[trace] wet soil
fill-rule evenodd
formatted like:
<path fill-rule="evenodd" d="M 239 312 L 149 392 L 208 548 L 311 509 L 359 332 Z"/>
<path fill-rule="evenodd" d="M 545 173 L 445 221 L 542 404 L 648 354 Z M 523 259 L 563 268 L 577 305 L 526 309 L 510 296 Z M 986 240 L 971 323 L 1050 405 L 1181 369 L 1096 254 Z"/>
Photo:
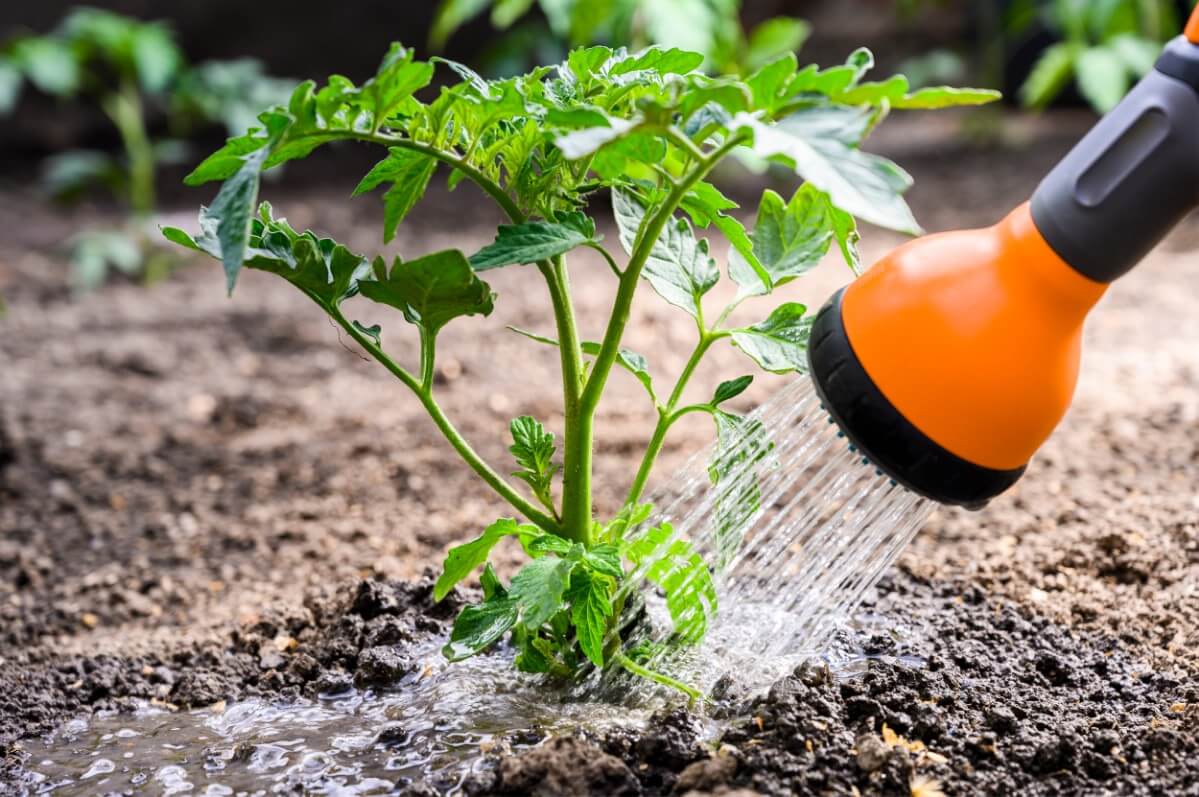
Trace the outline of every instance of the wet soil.
<path fill-rule="evenodd" d="M 431 610 L 426 572 L 450 545 L 505 511 L 454 459 L 414 403 L 287 287 L 266 275 L 248 273 L 230 302 L 211 263 L 187 267 L 151 290 L 120 281 L 82 300 L 70 295 L 58 246 L 78 225 L 112 218 L 102 206 L 59 213 L 19 186 L 0 193 L 0 288 L 10 309 L 0 328 L 0 751 L 10 768 L 22 760 L 21 741 L 77 715 L 148 699 L 184 708 L 257 695 L 289 697 L 360 678 L 383 684 L 403 670 L 405 645 L 441 631 L 451 609 Z M 1092 322 L 1076 406 L 1016 489 L 981 513 L 939 511 L 879 593 L 872 611 L 901 625 L 925 626 L 922 669 L 874 660 L 857 679 L 833 682 L 811 668 L 781 682 L 716 749 L 696 743 L 694 722 L 682 714 L 653 724 L 654 732 L 550 743 L 494 762 L 473 789 L 517 793 L 850 793 L 935 793 L 925 777 L 949 793 L 1183 793 L 1199 789 L 1196 737 L 1199 553 L 1197 345 L 1199 322 L 1190 305 L 1199 288 L 1199 228 L 1189 222 L 1106 300 Z M 436 380 L 446 409 L 485 457 L 502 462 L 506 420 L 528 412 L 559 428 L 554 354 L 504 330 L 506 324 L 548 332 L 551 320 L 534 271 L 507 268 L 492 281 L 501 298 L 492 318 L 447 328 Z M 931 230 L 989 223 L 1024 198 L 1079 127 L 1074 117 L 1014 126 L 998 147 L 964 147 L 948 122 L 906 123 L 880 142 L 918 178 L 912 204 Z M 265 193 L 298 226 L 314 226 L 363 251 L 375 251 L 380 210 L 370 198 L 346 203 L 353 174 L 339 187 L 266 186 Z M 603 408 L 596 465 L 601 505 L 617 501 L 654 413 L 632 380 L 621 381 Z M 481 246 L 496 218 L 461 188 L 416 213 L 389 252 Z M 628 341 L 662 371 L 677 373 L 691 347 L 691 323 L 646 292 Z M 585 335 L 597 338 L 612 285 L 601 263 L 583 256 L 573 271 Z M 786 297 L 817 305 L 846 275 L 830 260 Z M 718 351 L 697 379 L 697 395 L 731 373 L 751 372 L 732 349 Z M 667 444 L 661 474 L 707 440 L 711 430 L 697 421 Z M 382 320 L 401 359 L 416 351 L 394 321 Z M 742 402 L 748 407 L 782 383 L 761 376 Z M 866 255 L 878 256 L 898 239 L 870 230 Z M 517 550 L 501 550 L 507 568 L 518 562 Z M 594 750 L 579 773 L 579 746 Z"/>

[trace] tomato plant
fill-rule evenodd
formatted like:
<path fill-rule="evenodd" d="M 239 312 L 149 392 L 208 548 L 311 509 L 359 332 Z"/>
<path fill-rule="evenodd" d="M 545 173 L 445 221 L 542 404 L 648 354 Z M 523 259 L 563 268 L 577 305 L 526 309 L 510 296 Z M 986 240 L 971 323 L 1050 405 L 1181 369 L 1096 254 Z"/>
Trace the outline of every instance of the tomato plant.
<path fill-rule="evenodd" d="M 642 495 L 665 437 L 680 417 L 699 412 L 715 418 L 720 448 L 733 448 L 762 429 L 721 406 L 749 386 L 751 376 L 724 381 L 706 402 L 686 404 L 682 397 L 698 363 L 713 346 L 729 341 L 767 372 L 802 371 L 810 317 L 798 302 L 782 302 L 755 325 L 728 325 L 733 307 L 771 294 L 814 267 L 834 245 L 853 270 L 858 268 L 856 217 L 894 230 L 918 231 L 903 197 L 911 178 L 889 160 L 860 150 L 863 139 L 892 108 L 926 109 L 991 101 L 994 92 L 941 88 L 910 92 L 903 77 L 864 83 L 873 56 L 860 49 L 842 66 L 800 69 L 792 53 L 771 61 L 747 78 L 711 78 L 698 71 L 705 56 L 677 49 L 615 50 L 603 46 L 574 50 L 565 63 L 506 80 L 485 80 L 462 64 L 440 61 L 460 78 L 426 102 L 415 95 L 433 80 L 435 66 L 396 43 L 374 76 L 359 87 L 343 77 L 299 85 L 287 105 L 261 114 L 259 125 L 208 157 L 188 178 L 189 184 L 224 181 L 212 204 L 200 211 L 198 236 L 166 228 L 166 238 L 221 260 L 230 292 L 242 267 L 275 273 L 303 292 L 412 394 L 463 461 L 520 515 L 491 523 L 478 538 L 450 550 L 434 591 L 438 600 L 482 566 L 483 601 L 462 610 L 444 652 L 451 660 L 474 656 L 510 634 L 520 670 L 570 677 L 587 667 L 618 667 L 694 693 L 623 649 L 620 627 L 626 610 L 620 587 L 635 567 L 664 591 L 678 645 L 700 641 L 717 604 L 709 565 L 666 524 L 653 525 Z M 497 297 L 483 278 L 494 268 L 533 266 L 546 284 L 556 326 L 552 333 L 526 332 L 527 338 L 558 350 L 565 423 L 561 441 L 533 417 L 516 418 L 509 430 L 520 489 L 480 456 L 442 409 L 435 394 L 436 342 L 445 325 L 491 312 Z M 473 254 L 450 250 L 393 259 L 370 258 L 311 232 L 298 232 L 257 200 L 260 174 L 333 141 L 364 142 L 385 148 L 386 154 L 358 184 L 355 195 L 385 187 L 383 240 L 388 242 L 440 169 L 452 185 L 474 182 L 508 217 L 490 245 Z M 621 509 L 612 517 L 596 518 L 592 496 L 593 432 L 600 399 L 615 368 L 627 370 L 644 386 L 658 419 Z M 637 290 L 644 283 L 693 319 L 698 342 L 672 387 L 663 390 L 645 358 L 621 345 Z M 751 230 L 729 213 L 737 207 L 708 179 L 714 168 L 740 148 L 788 168 L 806 181 L 790 198 L 764 192 Z M 602 340 L 582 339 L 572 304 L 568 255 L 583 248 L 601 253 L 617 287 Z M 753 485 L 729 493 L 730 506 L 717 507 L 724 553 L 734 550 L 760 496 Z M 398 311 L 420 340 L 419 362 L 401 365 L 383 345 L 393 332 L 375 320 L 385 307 Z M 713 230 L 729 241 L 728 276 L 738 288 L 733 302 L 713 315 L 704 298 L 722 277 L 704 230 Z M 505 586 L 486 562 L 495 544 L 507 537 L 518 539 L 531 560 Z M 610 194 L 623 258 L 604 243 L 587 211 L 589 199 L 603 190 Z M 717 485 L 729 475 L 730 463 L 718 459 L 709 472 Z"/>

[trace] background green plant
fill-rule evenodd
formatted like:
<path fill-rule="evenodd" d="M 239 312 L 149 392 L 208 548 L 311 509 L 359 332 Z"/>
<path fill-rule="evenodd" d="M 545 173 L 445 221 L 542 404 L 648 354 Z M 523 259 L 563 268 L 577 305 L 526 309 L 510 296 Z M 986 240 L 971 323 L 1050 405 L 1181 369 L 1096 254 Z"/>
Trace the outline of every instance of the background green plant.
<path fill-rule="evenodd" d="M 507 31 L 523 22 L 530 25 L 530 13 L 536 7 L 544 17 L 549 29 L 542 33 L 575 47 L 596 43 L 640 49 L 650 45 L 675 47 L 704 54 L 708 72 L 748 74 L 780 55 L 798 51 L 810 33 L 810 26 L 802 20 L 785 16 L 768 19 L 747 32 L 741 23 L 741 0 L 441 0 L 430 34 L 430 44 L 439 51 L 462 25 L 487 11 L 494 28 Z M 533 28 L 517 28 L 510 48 L 501 43 L 492 53 L 527 47 Z"/>
<path fill-rule="evenodd" d="M 71 11 L 53 31 L 44 35 L 24 35 L 8 41 L 0 51 L 0 115 L 16 109 L 24 82 L 53 97 L 94 102 L 119 134 L 123 154 L 119 158 L 98 150 L 75 150 L 54 154 L 43 163 L 43 185 L 55 197 L 68 199 L 95 187 L 105 188 L 128 206 L 132 218 L 124 230 L 84 231 L 71 242 L 76 286 L 86 289 L 102 283 L 111 267 L 131 275 L 165 268 L 165 252 L 150 245 L 143 225 L 155 208 L 156 171 L 160 164 L 183 162 L 188 150 L 178 139 L 155 139 L 150 132 L 150 116 L 163 113 L 175 134 L 184 134 L 199 124 L 220 123 L 235 131 L 243 130 L 261 110 L 287 97 L 295 82 L 266 78 L 257 62 L 247 59 L 189 67 L 169 28 L 162 22 L 144 22 L 100 9 L 82 7 Z"/>
<path fill-rule="evenodd" d="M 1171 0 L 1021 0 L 1009 9 L 1006 25 L 1010 38 L 1022 36 L 1038 21 L 1061 39 L 1043 52 L 1020 90 L 1021 101 L 1026 107 L 1045 108 L 1073 83 L 1088 103 L 1099 113 L 1105 113 L 1115 107 L 1136 81 L 1151 69 L 1165 42 L 1179 33 L 1179 20 Z"/>
<path fill-rule="evenodd" d="M 760 499 L 756 480 L 738 480 L 770 451 L 761 426 L 722 407 L 751 383 L 750 375 L 721 382 L 706 401 L 687 402 L 684 394 L 701 360 L 714 345 L 728 341 L 764 370 L 780 374 L 804 369 L 811 318 L 801 303 L 781 301 L 756 324 L 730 324 L 730 315 L 741 303 L 771 295 L 815 266 L 833 246 L 857 270 L 857 218 L 911 234 L 919 229 L 902 196 L 912 180 L 890 160 L 861 151 L 862 141 L 892 108 L 927 109 L 992 101 L 995 92 L 938 88 L 911 91 L 903 76 L 866 83 L 873 56 L 859 49 L 840 67 L 800 69 L 793 53 L 777 57 L 746 78 L 705 76 L 703 53 L 654 47 L 637 53 L 601 46 L 574 50 L 564 63 L 510 79 L 486 80 L 460 63 L 439 62 L 458 78 L 425 103 L 415 95 L 433 81 L 435 66 L 395 43 L 372 78 L 359 86 L 336 74 L 320 87 L 311 80 L 197 167 L 187 182 L 224 181 L 212 204 L 200 211 L 198 236 L 169 227 L 166 238 L 221 260 L 231 292 L 243 267 L 272 272 L 292 283 L 410 391 L 464 462 L 524 519 L 498 519 L 476 539 L 450 550 L 434 592 L 438 600 L 481 566 L 484 600 L 461 611 L 444 654 L 452 660 L 473 656 L 510 634 L 519 670 L 572 677 L 589 667 L 619 667 L 698 696 L 695 690 L 647 667 L 645 661 L 623 649 L 630 573 L 637 572 L 663 589 L 674 628 L 673 645 L 700 641 L 717 606 L 711 571 L 730 558 Z M 555 330 L 515 331 L 559 353 L 564 424 L 560 439 L 533 417 L 517 417 L 509 427 L 519 489 L 479 455 L 443 410 L 435 394 L 436 338 L 445 325 L 492 312 L 496 296 L 482 276 L 494 268 L 535 266 L 553 307 Z M 508 217 L 491 244 L 470 256 L 456 249 L 391 260 L 367 257 L 312 232 L 297 232 L 257 199 L 261 174 L 337 140 L 376 144 L 386 152 L 353 193 L 385 189 L 383 241 L 388 242 L 440 170 L 451 186 L 473 181 Z M 653 524 L 643 495 L 663 441 L 676 422 L 694 412 L 714 418 L 719 443 L 709 473 L 720 496 L 718 560 L 710 564 L 667 524 Z M 658 416 L 622 507 L 610 517 L 596 517 L 591 464 L 598 407 L 614 368 L 626 371 L 642 385 Z M 665 388 L 645 357 L 621 345 L 637 289 L 644 283 L 695 321 L 696 346 L 671 387 Z M 715 167 L 740 149 L 780 165 L 807 181 L 788 198 L 766 191 L 751 229 L 729 214 L 738 207 L 708 180 Z M 598 340 L 588 339 L 575 321 L 567 256 L 581 248 L 599 252 L 616 285 L 609 318 Z M 399 311 L 419 339 L 419 357 L 404 366 L 383 345 L 394 333 L 375 320 L 384 306 Z M 531 559 L 505 586 L 486 562 L 496 543 L 514 537 Z M 706 229 L 728 241 L 728 277 L 738 288 L 732 301 L 715 313 L 704 300 L 722 277 Z M 605 243 L 588 211 L 599 192 L 610 194 L 622 257 Z"/>

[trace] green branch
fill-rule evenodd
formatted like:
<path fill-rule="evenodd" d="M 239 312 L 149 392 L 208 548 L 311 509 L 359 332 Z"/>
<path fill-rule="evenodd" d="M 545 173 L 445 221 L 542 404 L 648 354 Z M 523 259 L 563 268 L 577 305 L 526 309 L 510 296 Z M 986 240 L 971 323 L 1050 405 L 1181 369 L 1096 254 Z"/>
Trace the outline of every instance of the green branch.
<path fill-rule="evenodd" d="M 594 413 L 612 367 L 618 355 L 620 344 L 629 319 L 631 307 L 641 273 L 657 240 L 689 190 L 707 175 L 721 159 L 742 142 L 741 136 L 732 136 L 718 148 L 703 158 L 686 176 L 675 185 L 666 199 L 644 227 L 627 267 L 623 272 L 615 301 L 599 354 L 594 363 L 582 397 L 582 412 Z"/>

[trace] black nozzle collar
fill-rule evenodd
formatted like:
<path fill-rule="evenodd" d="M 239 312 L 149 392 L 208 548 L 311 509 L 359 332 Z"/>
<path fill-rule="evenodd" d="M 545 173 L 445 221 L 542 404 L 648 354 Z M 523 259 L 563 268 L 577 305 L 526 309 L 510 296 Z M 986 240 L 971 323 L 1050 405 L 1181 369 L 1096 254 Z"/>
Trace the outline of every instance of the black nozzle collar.
<path fill-rule="evenodd" d="M 848 438 L 870 462 L 907 489 L 941 503 L 979 509 L 1012 486 L 1025 471 L 1025 466 L 1012 470 L 997 470 L 981 466 L 959 457 L 936 443 L 905 418 L 883 394 L 867 373 L 852 349 L 842 318 L 843 289 L 830 299 L 817 315 L 811 333 L 808 354 L 811 375 L 825 408 Z"/>

